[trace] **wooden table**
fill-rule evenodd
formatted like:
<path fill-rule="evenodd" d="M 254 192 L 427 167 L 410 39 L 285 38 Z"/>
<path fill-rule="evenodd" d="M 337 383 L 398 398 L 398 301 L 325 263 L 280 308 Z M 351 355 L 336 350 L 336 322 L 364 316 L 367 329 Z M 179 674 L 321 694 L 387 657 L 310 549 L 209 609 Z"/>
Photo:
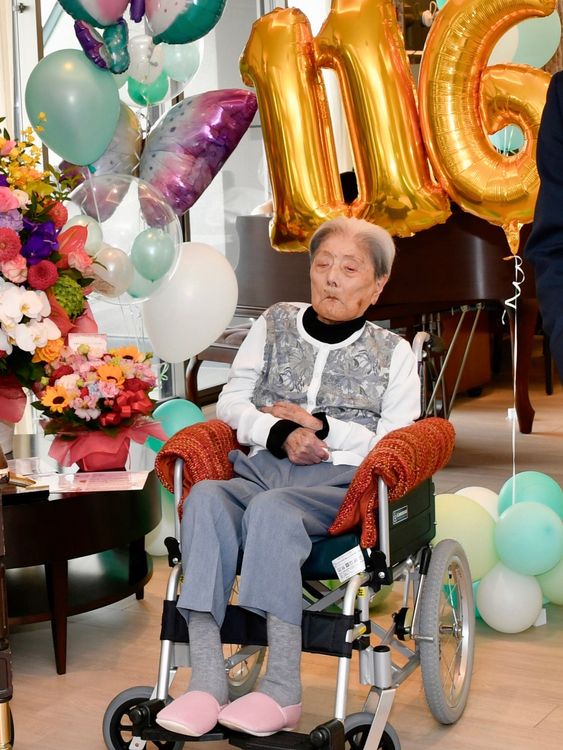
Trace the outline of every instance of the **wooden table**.
<path fill-rule="evenodd" d="M 66 668 L 67 617 L 102 607 L 134 594 L 139 599 L 143 597 L 143 589 L 153 573 L 151 561 L 144 548 L 144 536 L 159 523 L 161 516 L 160 493 L 157 478 L 151 472 L 143 489 L 137 490 L 49 495 L 48 499 L 34 501 L 32 496 L 22 499 L 4 498 L 5 560 L 9 625 L 51 620 L 57 674 L 65 674 Z"/>

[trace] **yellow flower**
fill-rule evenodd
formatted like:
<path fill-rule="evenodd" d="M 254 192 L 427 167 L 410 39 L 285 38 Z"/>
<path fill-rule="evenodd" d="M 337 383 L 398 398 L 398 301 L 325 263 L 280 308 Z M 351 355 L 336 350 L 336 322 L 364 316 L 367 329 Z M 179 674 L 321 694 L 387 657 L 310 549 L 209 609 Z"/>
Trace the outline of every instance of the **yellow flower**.
<path fill-rule="evenodd" d="M 121 347 L 109 350 L 110 356 L 120 359 L 126 359 L 130 360 L 134 362 L 142 362 L 145 358 L 145 354 L 140 352 L 135 346 L 130 345 L 130 346 Z"/>
<path fill-rule="evenodd" d="M 58 386 L 48 386 L 40 400 L 43 405 L 47 407 L 52 411 L 62 413 L 63 411 L 70 403 L 69 395 L 64 387 Z"/>
<path fill-rule="evenodd" d="M 113 383 L 118 386 L 121 386 L 124 382 L 125 378 L 123 372 L 119 366 L 110 364 L 102 364 L 97 369 L 97 373 L 102 381 Z"/>
<path fill-rule="evenodd" d="M 43 120 L 45 121 L 47 120 L 47 116 L 46 116 L 45 112 L 41 111 L 40 113 L 39 111 L 38 118 L 39 120 Z"/>
<path fill-rule="evenodd" d="M 57 359 L 64 345 L 64 340 L 62 337 L 58 339 L 49 341 L 44 347 L 38 347 L 33 355 L 32 362 L 52 362 Z"/>
<path fill-rule="evenodd" d="M 37 125 L 36 127 L 36 131 L 38 132 L 42 132 L 44 131 L 44 127 L 40 126 L 42 125 Z"/>

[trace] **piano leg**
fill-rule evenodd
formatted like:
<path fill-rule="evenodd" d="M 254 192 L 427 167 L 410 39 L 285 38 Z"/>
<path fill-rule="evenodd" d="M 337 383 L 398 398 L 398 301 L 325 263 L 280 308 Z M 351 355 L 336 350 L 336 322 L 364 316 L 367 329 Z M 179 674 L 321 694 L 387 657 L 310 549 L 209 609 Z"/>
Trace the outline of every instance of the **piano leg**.
<path fill-rule="evenodd" d="M 538 307 L 537 300 L 533 298 L 526 298 L 522 297 L 518 298 L 516 315 L 517 319 L 515 327 L 514 310 L 508 309 L 510 320 L 511 336 L 514 349 L 514 334 L 516 328 L 517 351 L 516 374 L 516 410 L 520 432 L 527 435 L 532 432 L 535 411 L 530 401 L 529 394 L 529 382 L 533 348 L 534 336 L 536 330 L 538 314 Z"/>

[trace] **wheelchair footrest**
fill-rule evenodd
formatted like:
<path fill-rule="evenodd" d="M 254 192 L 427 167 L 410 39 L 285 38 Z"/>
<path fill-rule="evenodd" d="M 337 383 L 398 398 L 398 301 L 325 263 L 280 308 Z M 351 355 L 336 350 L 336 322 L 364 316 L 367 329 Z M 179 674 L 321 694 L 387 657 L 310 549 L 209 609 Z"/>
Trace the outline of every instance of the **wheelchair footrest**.
<path fill-rule="evenodd" d="M 308 734 L 293 732 L 281 732 L 265 737 L 259 737 L 233 732 L 229 735 L 229 743 L 243 750 L 345 750 L 345 737 L 343 724 L 335 719 L 318 726 Z"/>

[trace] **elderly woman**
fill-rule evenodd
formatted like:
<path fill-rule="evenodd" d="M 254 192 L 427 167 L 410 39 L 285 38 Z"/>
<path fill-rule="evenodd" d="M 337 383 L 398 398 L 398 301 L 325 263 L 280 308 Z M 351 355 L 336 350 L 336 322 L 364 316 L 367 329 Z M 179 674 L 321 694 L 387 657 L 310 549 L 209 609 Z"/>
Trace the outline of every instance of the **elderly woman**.
<path fill-rule="evenodd" d="M 249 455 L 236 451 L 230 454 L 235 477 L 227 481 L 203 481 L 192 487 L 183 516 L 181 541 L 185 578 L 177 606 L 188 621 L 192 670 L 189 691 L 164 708 L 156 719 L 161 726 L 190 736 L 200 736 L 219 724 L 260 736 L 296 727 L 302 710 L 300 673 L 302 597 L 300 568 L 312 549 L 311 537 L 326 535 L 359 464 L 385 433 L 410 424 L 419 414 L 419 383 L 415 358 L 406 340 L 366 320 L 365 311 L 376 302 L 390 275 L 395 249 L 388 232 L 363 220 L 339 218 L 323 224 L 310 239 L 311 304 L 282 302 L 271 307 L 256 321 L 239 350 L 217 405 L 217 416 L 236 430 L 239 443 L 250 447 Z M 266 616 L 269 651 L 267 670 L 257 690 L 228 704 L 227 682 L 219 633 L 236 573 L 239 550 L 244 550 L 237 603 Z"/>

